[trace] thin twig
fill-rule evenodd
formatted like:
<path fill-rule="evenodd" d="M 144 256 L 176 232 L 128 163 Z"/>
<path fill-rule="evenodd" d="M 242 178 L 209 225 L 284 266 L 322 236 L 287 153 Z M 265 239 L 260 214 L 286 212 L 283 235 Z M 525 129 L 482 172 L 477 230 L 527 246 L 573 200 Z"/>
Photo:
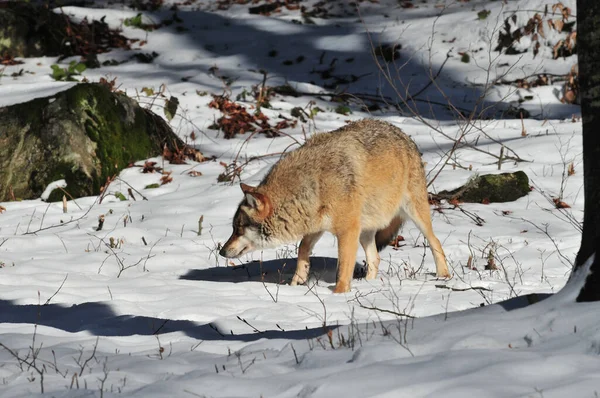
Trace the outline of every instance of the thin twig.
<path fill-rule="evenodd" d="M 484 287 L 477 286 L 473 286 L 465 288 L 460 288 L 448 286 L 446 285 L 439 284 L 434 287 L 439 288 L 448 289 L 452 291 L 456 291 L 460 292 L 464 291 L 473 290 L 492 291 L 491 289 Z"/>
<path fill-rule="evenodd" d="M 117 175 L 116 180 L 117 180 L 124 183 L 125 184 L 131 189 L 133 190 L 140 195 L 143 199 L 147 201 L 148 199 L 148 198 L 144 196 L 141 192 L 136 189 L 131 185 L 130 184 L 119 177 Z M 134 199 L 135 201 L 135 198 Z"/>
<path fill-rule="evenodd" d="M 43 305 L 48 305 L 52 299 L 53 298 L 57 295 L 62 288 L 68 277 L 68 274 L 66 274 L 61 284 L 54 294 L 51 295 L 46 301 Z"/>
<path fill-rule="evenodd" d="M 83 215 L 76 219 L 69 220 L 69 221 L 58 224 L 52 225 L 47 227 L 41 228 L 35 231 L 28 231 L 22 234 L 22 235 L 26 235 L 35 234 L 42 231 L 47 230 L 54 228 L 61 227 L 68 225 L 74 222 L 77 222 L 85 218 L 92 209 L 96 203 L 98 199 L 96 199 L 96 200 L 88 209 Z"/>
<path fill-rule="evenodd" d="M 439 68 L 435 76 L 431 77 L 429 82 L 420 90 L 416 93 L 414 94 L 410 94 L 409 97 L 413 100 L 430 87 L 439 76 L 441 73 L 446 63 L 451 56 L 450 55 L 451 51 L 450 49 L 446 55 L 446 58 L 442 63 Z"/>
<path fill-rule="evenodd" d="M 395 311 L 391 310 L 383 309 L 378 307 L 370 306 L 366 306 L 361 303 L 358 297 L 356 297 L 356 301 L 360 307 L 364 309 L 371 310 L 379 312 L 388 313 L 399 317 L 414 318 L 416 317 L 408 314 Z"/>

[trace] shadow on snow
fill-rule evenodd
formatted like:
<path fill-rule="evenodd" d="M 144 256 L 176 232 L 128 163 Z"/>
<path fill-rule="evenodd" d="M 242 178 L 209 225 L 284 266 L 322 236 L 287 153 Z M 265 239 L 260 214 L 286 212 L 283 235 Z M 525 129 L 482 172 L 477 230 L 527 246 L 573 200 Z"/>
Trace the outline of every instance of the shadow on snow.
<path fill-rule="evenodd" d="M 213 323 L 201 324 L 186 320 L 175 320 L 133 315 L 119 315 L 114 312 L 109 305 L 99 302 L 91 302 L 66 307 L 57 304 L 39 305 L 22 305 L 16 304 L 9 300 L 0 300 L 0 323 L 36 324 L 51 327 L 73 333 L 85 331 L 97 336 L 127 336 L 138 335 L 147 336 L 175 332 L 182 332 L 193 338 L 201 340 L 240 341 L 249 342 L 261 339 L 284 339 L 299 340 L 315 338 L 327 333 L 322 327 L 297 330 L 266 330 L 258 332 L 235 334 L 230 330 L 223 330 Z"/>
<path fill-rule="evenodd" d="M 335 24 L 322 25 L 301 23 L 274 18 L 253 16 L 249 18 L 231 17 L 204 11 L 180 11 L 178 16 L 184 29 L 177 31 L 177 27 L 164 27 L 160 29 L 176 35 L 183 48 L 198 49 L 206 55 L 215 62 L 175 62 L 159 55 L 153 62 L 159 69 L 149 73 L 171 80 L 174 84 L 183 78 L 206 85 L 205 76 L 213 76 L 216 90 L 224 88 L 223 81 L 228 80 L 233 90 L 250 89 L 249 85 L 261 83 L 263 77 L 261 70 L 267 73 L 269 86 L 304 83 L 314 84 L 326 88 L 328 93 L 337 92 L 364 98 L 376 98 L 379 105 L 384 98 L 391 105 L 399 104 L 398 95 L 406 96 L 406 91 L 414 94 L 426 88 L 412 105 L 412 111 L 400 108 L 398 112 L 410 116 L 414 113 L 440 121 L 463 119 L 454 111 L 449 109 L 447 98 L 452 97 L 453 106 L 467 113 L 471 111 L 482 94 L 482 88 L 466 82 L 460 72 L 460 57 L 456 54 L 446 66 L 434 85 L 430 85 L 430 77 L 442 65 L 427 65 L 427 52 L 416 52 L 402 48 L 402 41 L 391 42 L 375 29 L 367 34 L 360 18 L 349 20 L 337 20 Z M 491 108 L 483 117 L 501 118 L 508 105 L 530 107 L 533 117 L 543 119 L 549 117 L 566 117 L 578 112 L 579 107 L 568 105 L 546 105 L 547 109 L 540 109 L 538 104 L 516 104 L 483 102 L 478 105 L 479 110 Z M 374 49 L 382 45 L 397 46 L 398 58 L 390 62 L 374 55 Z M 148 13 L 156 21 L 169 19 L 173 13 L 167 11 Z M 386 80 L 377 66 L 377 62 L 389 73 L 397 89 Z M 248 69 L 226 66 L 234 61 L 239 64 L 241 58 Z M 415 12 L 406 12 L 405 20 L 415 16 Z M 361 18 L 369 19 L 370 12 L 361 12 Z M 355 108 L 359 107 L 360 101 L 352 101 Z M 332 99 L 327 95 L 322 96 L 326 99 Z M 366 105 L 374 105 L 366 101 Z"/>
<path fill-rule="evenodd" d="M 295 271 L 297 262 L 297 258 L 291 258 L 287 259 L 279 259 L 264 261 L 253 261 L 239 266 L 221 267 L 217 267 L 191 270 L 178 278 L 186 280 L 199 280 L 213 282 L 230 282 L 234 283 L 247 282 L 260 282 L 277 284 L 288 283 L 290 282 Z M 311 263 L 309 280 L 317 279 L 322 282 L 329 283 L 336 283 L 337 258 L 324 257 L 310 257 L 310 265 Z M 364 276 L 364 265 L 355 264 L 354 278 L 359 278 Z"/>

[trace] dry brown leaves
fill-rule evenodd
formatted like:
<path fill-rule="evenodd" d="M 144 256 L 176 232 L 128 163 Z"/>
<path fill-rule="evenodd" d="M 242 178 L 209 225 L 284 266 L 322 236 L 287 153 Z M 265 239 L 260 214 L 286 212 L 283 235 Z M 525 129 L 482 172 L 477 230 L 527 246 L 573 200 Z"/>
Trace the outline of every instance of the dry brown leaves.
<path fill-rule="evenodd" d="M 213 100 L 209 103 L 209 107 L 219 110 L 225 115 L 217 120 L 217 125 L 225 134 L 225 138 L 231 138 L 238 134 L 243 134 L 247 132 L 256 130 L 256 125 L 269 127 L 264 114 L 260 113 L 254 116 L 249 114 L 244 107 L 230 100 L 226 97 L 213 95 Z"/>
<path fill-rule="evenodd" d="M 570 104 L 579 103 L 579 95 L 580 91 L 578 79 L 578 65 L 574 65 L 571 69 L 570 73 L 567 76 L 567 80 L 565 83 L 563 91 L 563 97 L 561 98 L 561 102 Z"/>
<path fill-rule="evenodd" d="M 0 65 L 12 66 L 15 65 L 22 64 L 25 62 L 15 59 L 14 57 L 9 54 L 5 54 L 0 56 Z"/>
<path fill-rule="evenodd" d="M 69 47 L 72 51 L 71 55 L 84 55 L 105 53 L 114 48 L 118 48 L 126 50 L 131 50 L 130 44 L 132 41 L 121 35 L 119 30 L 112 29 L 105 23 L 103 19 L 90 21 L 85 17 L 80 23 L 74 23 L 69 20 L 65 30 L 66 35 L 71 43 Z"/>
<path fill-rule="evenodd" d="M 171 176 L 172 172 L 163 172 L 163 174 L 160 179 L 160 184 L 163 185 L 172 182 L 173 178 Z"/>
<path fill-rule="evenodd" d="M 201 152 L 185 144 L 181 149 L 175 142 L 175 148 L 173 151 L 167 147 L 167 145 L 164 146 L 162 155 L 164 159 L 168 161 L 172 164 L 187 164 L 185 160 L 193 160 L 197 162 L 202 162 L 207 160 L 201 153 Z"/>
<path fill-rule="evenodd" d="M 577 34 L 574 28 L 575 22 L 570 8 L 565 6 L 561 3 L 557 3 L 551 6 L 552 14 L 549 16 L 548 6 L 546 6 L 543 15 L 536 13 L 528 20 L 525 26 L 515 29 L 518 17 L 514 14 L 505 19 L 503 30 L 499 32 L 498 40 L 498 44 L 494 51 L 501 51 L 506 49 L 506 54 L 516 54 L 524 52 L 513 47 L 514 44 L 520 42 L 521 38 L 526 37 L 530 37 L 533 44 L 533 54 L 535 58 L 543 44 L 552 46 L 554 59 L 570 56 L 574 54 L 576 42 Z M 544 26 L 559 33 L 566 32 L 567 36 L 554 44 L 546 42 L 546 32 Z M 561 18 L 553 18 L 557 13 Z"/>
<path fill-rule="evenodd" d="M 156 162 L 150 161 L 145 161 L 142 171 L 144 173 L 148 173 L 161 172 L 162 170 L 162 168 L 158 167 L 156 167 Z"/>
<path fill-rule="evenodd" d="M 401 235 L 397 235 L 395 238 L 390 241 L 389 246 L 391 246 L 395 249 L 397 249 L 404 245 L 402 245 L 399 243 L 405 241 L 405 238 L 402 236 Z"/>
<path fill-rule="evenodd" d="M 221 166 L 225 168 L 224 172 L 220 174 L 217 178 L 217 182 L 232 182 L 235 178 L 239 178 L 242 171 L 242 167 L 234 163 L 229 164 L 229 165 L 224 162 L 219 162 Z"/>
<path fill-rule="evenodd" d="M 216 1 L 217 8 L 220 10 L 228 10 L 231 6 L 236 4 L 241 5 L 242 5 L 246 4 L 250 2 L 250 0 L 220 0 Z"/>
<path fill-rule="evenodd" d="M 171 164 L 187 164 L 185 160 L 192 160 L 198 162 L 203 162 L 207 160 L 201 153 L 201 152 L 185 144 L 183 148 L 179 148 L 177 144 L 175 144 L 175 150 L 170 150 L 166 144 L 163 148 L 163 159 L 167 161 Z M 142 173 L 153 173 L 157 172 L 163 174 L 162 182 L 165 174 L 170 176 L 170 172 L 165 172 L 162 167 L 157 166 L 157 162 L 151 161 L 145 161 L 143 166 L 135 166 L 142 168 Z M 199 171 L 195 176 L 202 175 Z M 170 182 L 170 180 L 162 183 Z"/>
<path fill-rule="evenodd" d="M 452 205 L 452 206 L 456 207 L 460 206 L 461 201 L 457 198 L 452 198 L 448 200 L 448 204 Z"/>
<path fill-rule="evenodd" d="M 525 78 L 523 79 L 519 79 L 515 80 L 514 84 L 519 88 L 527 89 L 542 86 L 546 86 L 551 83 L 549 77 L 545 74 L 541 74 L 536 76 L 532 79 Z"/>
<path fill-rule="evenodd" d="M 248 113 L 246 108 L 232 101 L 226 96 L 213 95 L 213 100 L 209 103 L 209 107 L 220 111 L 225 115 L 216 121 L 216 127 L 224 132 L 226 138 L 232 138 L 237 134 L 243 134 L 247 132 L 257 132 L 265 135 L 270 138 L 280 136 L 280 130 L 295 126 L 297 122 L 296 120 L 290 123 L 286 120 L 282 120 L 278 122 L 273 126 L 269 124 L 269 118 L 261 112 L 253 114 Z"/>
<path fill-rule="evenodd" d="M 559 209 L 571 208 L 571 206 L 567 204 L 559 198 L 552 198 L 552 200 L 556 208 Z"/>
<path fill-rule="evenodd" d="M 565 6 L 561 3 L 560 2 L 553 5 L 552 6 L 552 13 L 554 14 L 558 12 L 562 15 L 564 21 L 567 21 L 570 16 L 572 16 L 571 10 L 570 8 Z"/>
<path fill-rule="evenodd" d="M 111 80 L 106 79 L 108 78 L 102 77 L 101 77 L 98 82 L 100 84 L 105 86 L 112 92 L 116 92 L 118 88 L 116 85 L 116 81 L 117 79 L 116 77 Z"/>

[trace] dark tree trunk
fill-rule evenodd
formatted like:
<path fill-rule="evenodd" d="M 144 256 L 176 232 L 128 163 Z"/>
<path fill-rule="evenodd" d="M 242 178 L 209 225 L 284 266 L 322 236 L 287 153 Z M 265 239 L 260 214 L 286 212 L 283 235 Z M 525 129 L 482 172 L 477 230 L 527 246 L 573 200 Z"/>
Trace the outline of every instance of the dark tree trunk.
<path fill-rule="evenodd" d="M 595 258 L 584 286 L 577 297 L 577 301 L 600 301 L 600 131 L 600 67 L 600 4 L 599 0 L 577 0 L 577 48 L 579 68 L 579 79 L 581 98 L 581 107 L 583 126 L 584 189 L 585 193 L 584 220 L 581 246 L 577 257 L 574 271 L 578 270 L 595 253 Z"/>

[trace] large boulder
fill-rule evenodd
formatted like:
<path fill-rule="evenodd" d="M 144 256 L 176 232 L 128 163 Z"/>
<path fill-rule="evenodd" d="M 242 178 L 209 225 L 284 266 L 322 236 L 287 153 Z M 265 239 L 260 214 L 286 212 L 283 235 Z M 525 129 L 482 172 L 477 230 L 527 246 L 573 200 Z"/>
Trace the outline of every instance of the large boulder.
<path fill-rule="evenodd" d="M 439 192 L 436 196 L 441 199 L 456 200 L 461 202 L 482 203 L 505 202 L 513 201 L 528 194 L 530 189 L 528 176 L 522 171 L 518 171 L 513 173 L 489 174 L 475 176 L 464 185 L 452 191 L 445 191 Z"/>
<path fill-rule="evenodd" d="M 112 48 L 128 48 L 129 44 L 128 40 L 117 31 L 111 30 L 105 22 L 84 20 L 78 23 L 72 22 L 64 13 L 56 13 L 46 5 L 36 4 L 20 1 L 10 1 L 8 2 L 0 2 L 0 58 L 7 57 L 67 56 L 76 55 L 86 56 L 105 52 Z"/>
<path fill-rule="evenodd" d="M 0 201 L 38 198 L 50 182 L 65 179 L 67 184 L 66 191 L 73 197 L 97 195 L 109 177 L 113 176 L 133 162 L 161 154 L 165 145 L 172 151 L 180 151 L 186 146 L 172 131 L 168 124 L 159 116 L 139 106 L 137 102 L 121 93 L 112 92 L 105 84 L 78 84 L 53 96 L 34 100 L 0 109 Z M 47 200 L 54 201 L 62 198 L 63 192 L 55 190 Z"/>

